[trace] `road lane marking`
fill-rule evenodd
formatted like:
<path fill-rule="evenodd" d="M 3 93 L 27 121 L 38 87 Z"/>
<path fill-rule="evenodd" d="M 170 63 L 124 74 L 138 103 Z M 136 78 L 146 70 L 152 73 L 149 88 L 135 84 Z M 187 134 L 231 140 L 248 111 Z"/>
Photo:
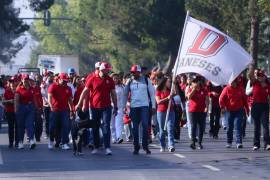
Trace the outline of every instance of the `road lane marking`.
<path fill-rule="evenodd" d="M 175 156 L 179 158 L 183 158 L 182 159 L 186 158 L 184 155 L 180 154 L 172 154 Z"/>
<path fill-rule="evenodd" d="M 150 144 L 149 146 L 157 148 L 161 147 L 160 146 L 156 144 Z"/>
<path fill-rule="evenodd" d="M 4 164 L 3 159 L 2 152 L 0 148 L 0 165 L 3 165 Z"/>
<path fill-rule="evenodd" d="M 217 171 L 215 172 L 220 171 L 220 169 L 210 165 L 202 165 L 202 167 L 209 169 L 213 171 Z"/>

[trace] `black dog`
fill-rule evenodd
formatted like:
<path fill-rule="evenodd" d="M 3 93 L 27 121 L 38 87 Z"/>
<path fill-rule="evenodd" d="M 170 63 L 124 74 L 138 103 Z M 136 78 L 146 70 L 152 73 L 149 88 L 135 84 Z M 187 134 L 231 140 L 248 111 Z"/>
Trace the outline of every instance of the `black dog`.
<path fill-rule="evenodd" d="M 89 128 L 93 128 L 97 127 L 97 123 L 89 118 L 90 117 L 86 115 L 82 112 L 77 112 L 78 117 L 77 119 L 72 121 L 71 134 L 72 136 L 73 152 L 74 155 L 82 155 L 82 148 L 83 134 L 86 133 L 87 129 Z"/>

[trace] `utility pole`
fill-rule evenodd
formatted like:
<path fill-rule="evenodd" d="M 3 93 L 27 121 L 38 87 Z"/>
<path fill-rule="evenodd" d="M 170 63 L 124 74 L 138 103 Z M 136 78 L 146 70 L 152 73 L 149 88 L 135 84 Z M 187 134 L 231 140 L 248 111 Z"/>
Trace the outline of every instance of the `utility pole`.
<path fill-rule="evenodd" d="M 67 20 L 69 21 L 74 20 L 72 18 L 68 17 L 51 17 L 51 14 L 49 10 L 45 10 L 43 14 L 43 17 L 23 17 L 18 19 L 27 20 L 43 20 L 44 24 L 44 26 L 50 26 L 52 20 L 58 20 L 62 21 L 63 20 Z"/>

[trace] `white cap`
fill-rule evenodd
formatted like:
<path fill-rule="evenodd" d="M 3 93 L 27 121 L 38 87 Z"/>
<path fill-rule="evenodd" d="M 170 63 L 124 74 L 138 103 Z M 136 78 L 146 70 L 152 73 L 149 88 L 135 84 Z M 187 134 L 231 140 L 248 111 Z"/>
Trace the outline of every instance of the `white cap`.
<path fill-rule="evenodd" d="M 96 61 L 95 66 L 96 69 L 100 67 L 101 63 L 102 62 L 97 62 Z"/>

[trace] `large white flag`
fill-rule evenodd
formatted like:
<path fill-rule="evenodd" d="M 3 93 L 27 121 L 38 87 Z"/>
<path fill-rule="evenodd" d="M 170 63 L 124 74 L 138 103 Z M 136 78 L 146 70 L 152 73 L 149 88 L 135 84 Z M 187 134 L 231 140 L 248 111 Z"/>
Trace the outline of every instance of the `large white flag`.
<path fill-rule="evenodd" d="M 252 57 L 237 43 L 231 38 L 217 29 L 207 24 L 193 18 L 187 17 L 186 21 L 186 25 L 182 37 L 182 42 L 180 46 L 179 52 L 174 70 L 176 69 L 176 74 L 187 73 L 193 72 L 201 75 L 215 84 L 224 85 L 229 83 L 233 81 L 252 61 Z"/>

